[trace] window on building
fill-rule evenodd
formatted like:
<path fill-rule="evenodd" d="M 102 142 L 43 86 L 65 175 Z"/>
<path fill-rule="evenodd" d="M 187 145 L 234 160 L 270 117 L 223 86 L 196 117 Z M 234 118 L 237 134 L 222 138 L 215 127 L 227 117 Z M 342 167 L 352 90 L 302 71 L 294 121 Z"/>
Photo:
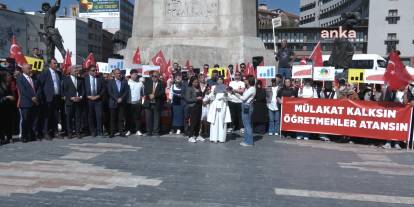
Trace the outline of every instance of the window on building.
<path fill-rule="evenodd" d="M 388 24 L 397 24 L 400 19 L 400 16 L 398 16 L 398 10 L 392 9 L 394 10 L 389 10 L 388 16 L 386 17 L 386 21 L 388 21 Z"/>
<path fill-rule="evenodd" d="M 386 50 L 387 53 L 391 52 L 391 51 L 396 49 L 398 44 L 399 44 L 399 40 L 397 38 L 397 34 L 395 33 L 388 33 L 387 38 L 387 40 L 385 40 L 385 43 L 387 47 Z"/>

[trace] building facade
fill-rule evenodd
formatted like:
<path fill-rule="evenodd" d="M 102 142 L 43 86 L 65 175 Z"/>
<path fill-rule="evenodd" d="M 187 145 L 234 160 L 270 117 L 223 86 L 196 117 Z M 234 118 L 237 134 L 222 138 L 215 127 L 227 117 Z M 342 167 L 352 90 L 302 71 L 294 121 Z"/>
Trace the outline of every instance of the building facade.
<path fill-rule="evenodd" d="M 89 32 L 88 23 L 78 18 L 66 17 L 61 17 L 56 19 L 56 28 L 58 28 L 61 34 L 64 41 L 64 45 L 65 49 L 70 51 L 72 54 L 71 58 L 72 64 L 82 64 L 84 60 L 87 56 L 89 52 L 88 47 L 89 42 L 88 37 Z M 55 50 L 55 57 L 59 63 L 64 61 L 58 50 Z"/>
<path fill-rule="evenodd" d="M 268 9 L 267 5 L 265 4 L 260 4 L 258 8 L 258 37 L 262 39 L 267 50 L 268 49 L 273 50 L 274 48 L 272 19 L 279 17 L 281 18 L 283 28 L 293 28 L 298 27 L 299 23 L 299 16 L 291 13 L 286 12 L 280 9 Z"/>
<path fill-rule="evenodd" d="M 276 42 L 279 47 L 282 41 L 282 40 L 286 40 L 290 48 L 295 51 L 296 55 L 299 57 L 309 57 L 317 43 L 320 41 L 321 42 L 322 50 L 324 54 L 330 54 L 333 48 L 334 39 L 328 38 L 321 38 L 322 31 L 327 31 L 340 30 L 336 27 L 327 29 L 328 28 L 314 27 L 308 27 L 306 28 L 279 28 L 275 29 Z M 354 45 L 355 53 L 367 53 L 368 37 L 368 27 L 356 27 L 355 30 L 356 34 L 356 38 L 349 39 L 352 44 Z M 271 30 L 268 30 L 268 34 L 272 32 Z"/>
<path fill-rule="evenodd" d="M 79 5 L 79 9 L 73 8 L 75 15 L 77 10 L 80 18 L 90 18 L 102 22 L 102 28 L 112 33 L 113 34 L 117 33 L 117 38 L 126 44 L 127 40 L 131 37 L 132 33 L 132 29 L 134 12 L 134 5 L 128 0 L 110 0 L 106 1 L 88 0 L 93 6 L 88 9 L 81 3 Z M 102 8 L 111 8 L 109 9 L 100 9 Z"/>
<path fill-rule="evenodd" d="M 373 1 L 371 0 L 370 8 L 369 37 L 368 52 L 379 54 L 386 57 L 393 48 L 401 51 L 401 55 L 407 64 L 410 57 L 414 57 L 414 1 L 410 0 L 381 0 Z"/>
<path fill-rule="evenodd" d="M 92 52 L 94 55 L 96 61 L 102 61 L 102 55 L 103 39 L 103 35 L 102 22 L 100 22 L 96 20 L 88 18 L 89 19 L 81 19 L 84 21 L 88 24 L 88 52 Z"/>
<path fill-rule="evenodd" d="M 369 0 L 301 0 L 300 5 L 300 27 L 324 27 L 339 26 L 342 20 L 341 14 L 348 12 L 359 12 L 363 21 L 367 22 L 369 14 Z M 383 0 L 377 0 L 376 3 Z M 381 5 L 380 3 L 377 5 Z"/>
<path fill-rule="evenodd" d="M 33 49 L 37 47 L 40 51 L 40 53 L 44 53 L 46 51 L 46 47 L 44 43 L 40 41 L 39 32 L 43 32 L 43 16 L 33 15 L 28 13 L 16 12 L 5 9 L 0 9 L 0 58 L 9 57 L 9 50 L 11 45 L 11 41 L 13 34 L 16 38 L 18 43 L 22 48 L 25 55 L 30 56 Z"/>

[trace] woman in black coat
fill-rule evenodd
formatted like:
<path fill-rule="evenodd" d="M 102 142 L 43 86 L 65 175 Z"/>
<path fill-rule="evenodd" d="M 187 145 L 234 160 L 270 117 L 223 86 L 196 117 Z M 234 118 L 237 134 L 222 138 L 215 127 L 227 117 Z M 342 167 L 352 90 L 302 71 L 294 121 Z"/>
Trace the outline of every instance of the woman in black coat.
<path fill-rule="evenodd" d="M 268 116 L 267 105 L 266 92 L 264 88 L 262 88 L 262 81 L 258 79 L 256 86 L 256 93 L 255 100 L 253 105 L 253 109 L 252 120 L 254 128 L 253 132 L 262 134 L 266 132 L 266 123 L 268 123 Z"/>
<path fill-rule="evenodd" d="M 15 120 L 15 116 L 13 108 L 15 108 L 15 98 L 13 95 L 10 84 L 11 75 L 7 73 L 9 72 L 4 71 L 0 71 L 0 115 L 1 113 L 2 117 L 0 120 L 0 145 L 8 143 L 12 140 L 13 130 L 13 121 L 10 120 Z"/>

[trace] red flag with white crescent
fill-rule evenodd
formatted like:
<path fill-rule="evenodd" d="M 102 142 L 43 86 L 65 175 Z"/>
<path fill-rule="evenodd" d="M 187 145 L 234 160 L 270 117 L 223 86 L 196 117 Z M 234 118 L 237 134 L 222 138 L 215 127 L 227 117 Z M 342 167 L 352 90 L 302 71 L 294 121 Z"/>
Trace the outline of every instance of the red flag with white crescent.
<path fill-rule="evenodd" d="M 85 60 L 83 64 L 83 68 L 86 69 L 87 69 L 91 66 L 96 66 L 97 64 L 95 59 L 93 53 L 89 53 L 88 57 Z"/>
<path fill-rule="evenodd" d="M 22 49 L 17 43 L 16 38 L 14 35 L 12 38 L 12 43 L 10 49 L 10 58 L 16 59 L 15 60 L 16 64 L 20 65 L 21 66 L 26 63 L 27 63 L 27 61 L 23 53 L 22 54 Z"/>
<path fill-rule="evenodd" d="M 167 62 L 162 51 L 160 50 L 152 59 L 153 64 L 157 66 L 160 66 L 161 67 L 161 71 L 163 70 L 163 66 L 164 68 L 167 64 Z"/>
<path fill-rule="evenodd" d="M 140 50 L 138 47 L 134 55 L 133 60 L 133 64 L 142 64 L 141 59 L 141 55 Z"/>
<path fill-rule="evenodd" d="M 393 51 L 390 55 L 389 58 L 388 65 L 386 71 L 384 75 L 384 80 L 387 84 L 390 89 L 395 90 L 401 89 L 408 85 L 412 80 L 411 76 L 408 72 L 405 65 L 402 62 L 400 58 L 397 53 Z"/>
<path fill-rule="evenodd" d="M 63 72 L 65 75 L 69 74 L 70 70 L 70 68 L 72 65 L 71 59 L 71 55 L 72 55 L 69 50 L 67 50 L 63 64 Z"/>
<path fill-rule="evenodd" d="M 318 42 L 314 49 L 309 58 L 312 59 L 313 65 L 315 67 L 323 67 L 323 63 L 322 52 L 321 44 L 322 43 Z"/>

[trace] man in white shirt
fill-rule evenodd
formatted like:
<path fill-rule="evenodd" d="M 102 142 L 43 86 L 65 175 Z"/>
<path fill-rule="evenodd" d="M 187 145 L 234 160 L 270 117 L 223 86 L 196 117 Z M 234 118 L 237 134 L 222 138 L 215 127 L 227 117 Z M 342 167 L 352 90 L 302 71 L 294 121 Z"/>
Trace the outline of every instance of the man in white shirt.
<path fill-rule="evenodd" d="M 140 78 L 138 81 L 138 71 L 134 69 L 133 68 L 130 72 L 131 77 L 128 82 L 129 88 L 129 92 L 130 92 L 128 100 L 128 114 L 131 115 L 132 119 L 130 126 L 131 126 L 130 130 L 126 133 L 126 136 L 129 136 L 134 130 L 137 136 L 142 136 L 141 127 L 141 119 L 142 105 L 142 101 L 144 86 L 144 78 Z"/>
<path fill-rule="evenodd" d="M 279 88 L 279 84 L 276 79 L 272 79 L 272 85 L 269 89 L 269 93 L 267 99 L 267 105 L 269 113 L 269 136 L 273 136 L 273 135 L 277 136 L 279 135 L 280 127 L 280 111 L 277 102 L 277 95 Z M 280 74 L 277 75 L 281 76 Z"/>
<path fill-rule="evenodd" d="M 230 101 L 228 102 L 232 121 L 231 126 L 229 126 L 228 132 L 236 131 L 239 130 L 243 132 L 244 131 L 241 116 L 241 105 L 242 101 L 239 99 L 235 98 L 232 96 L 230 96 Z M 244 81 L 241 80 L 241 73 L 237 71 L 234 75 L 234 80 L 230 82 L 229 86 L 230 86 L 235 93 L 242 94 L 245 90 L 245 85 Z"/>

